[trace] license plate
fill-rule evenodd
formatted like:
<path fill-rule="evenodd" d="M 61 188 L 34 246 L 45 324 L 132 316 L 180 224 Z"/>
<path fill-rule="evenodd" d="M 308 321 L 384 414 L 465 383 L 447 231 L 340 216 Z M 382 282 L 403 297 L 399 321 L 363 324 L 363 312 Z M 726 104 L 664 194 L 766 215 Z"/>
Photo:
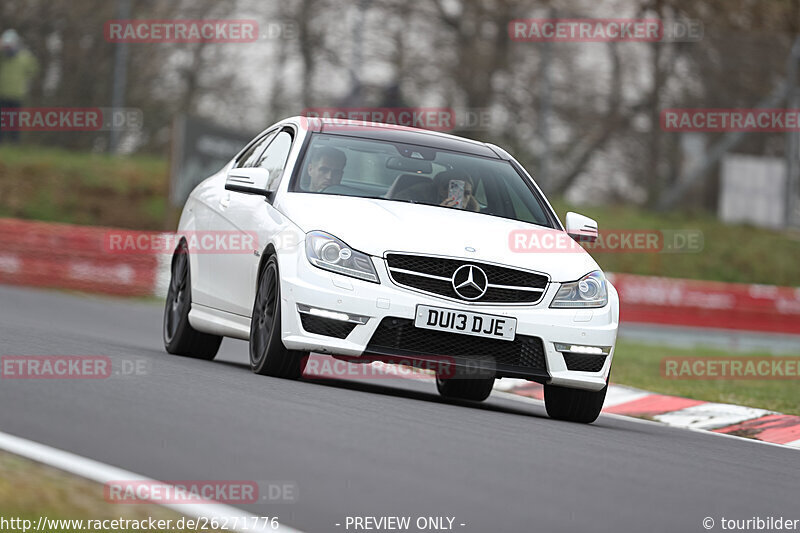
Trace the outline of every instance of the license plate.
<path fill-rule="evenodd" d="M 422 305 L 418 305 L 415 320 L 415 327 L 426 329 L 456 333 L 500 340 L 514 341 L 517 321 L 515 318 L 434 307 Z"/>

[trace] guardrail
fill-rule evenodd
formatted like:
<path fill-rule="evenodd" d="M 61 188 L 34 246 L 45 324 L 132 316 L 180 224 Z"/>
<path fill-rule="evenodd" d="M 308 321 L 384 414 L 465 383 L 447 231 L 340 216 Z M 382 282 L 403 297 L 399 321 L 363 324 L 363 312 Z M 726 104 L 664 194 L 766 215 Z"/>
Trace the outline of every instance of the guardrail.
<path fill-rule="evenodd" d="M 6 219 L 0 219 L 0 283 L 75 290 L 130 296 L 145 296 L 154 294 L 159 259 L 152 255 L 127 255 L 111 254 L 107 252 L 106 237 L 110 229 L 106 228 Z"/>
<path fill-rule="evenodd" d="M 619 292 L 621 301 L 620 321 L 631 322 L 784 333 L 800 334 L 800 288 L 750 284 L 729 283 L 620 274 L 609 274 L 610 279 Z"/>

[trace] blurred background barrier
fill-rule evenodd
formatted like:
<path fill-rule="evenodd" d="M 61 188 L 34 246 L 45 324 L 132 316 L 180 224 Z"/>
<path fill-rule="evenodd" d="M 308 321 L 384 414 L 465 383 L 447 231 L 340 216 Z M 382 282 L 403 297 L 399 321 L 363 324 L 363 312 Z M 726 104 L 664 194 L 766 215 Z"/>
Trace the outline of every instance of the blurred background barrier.
<path fill-rule="evenodd" d="M 10 284 L 64 289 L 129 296 L 150 296 L 154 294 L 159 257 L 155 255 L 125 255 L 108 253 L 107 228 L 24 221 L 13 219 L 0 219 L 0 284 Z"/>
<path fill-rule="evenodd" d="M 800 334 L 800 288 L 679 279 L 623 274 L 609 274 L 610 278 L 621 296 L 621 322 L 628 322 L 665 325 L 795 334 Z"/>
<path fill-rule="evenodd" d="M 0 284 L 9 284 L 67 289 L 130 296 L 164 296 L 169 277 L 170 251 L 144 247 L 139 254 L 114 250 L 110 236 L 123 236 L 127 239 L 135 239 L 140 235 L 148 244 L 156 233 L 6 219 L 0 219 Z M 627 274 L 608 274 L 621 295 L 621 322 L 792 334 L 800 334 L 800 288 L 679 279 Z"/>

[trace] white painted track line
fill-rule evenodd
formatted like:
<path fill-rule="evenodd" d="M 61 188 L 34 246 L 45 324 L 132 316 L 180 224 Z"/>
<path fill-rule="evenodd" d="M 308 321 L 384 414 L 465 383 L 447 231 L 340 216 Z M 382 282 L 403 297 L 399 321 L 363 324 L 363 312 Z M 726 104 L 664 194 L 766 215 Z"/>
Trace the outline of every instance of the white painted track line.
<path fill-rule="evenodd" d="M 735 405 L 715 403 L 708 402 L 679 410 L 657 415 L 652 418 L 673 426 L 685 427 L 708 430 L 727 427 L 775 413 L 771 411 Z"/>
<path fill-rule="evenodd" d="M 159 483 L 164 486 L 164 483 L 68 452 L 12 435 L 0 432 L 0 449 L 87 479 L 103 484 L 113 481 L 139 481 Z M 252 514 L 233 507 L 209 501 L 202 504 L 182 503 L 154 503 L 157 505 L 168 508 L 181 514 L 197 518 L 203 517 L 223 520 L 227 518 L 229 523 L 238 518 L 247 517 L 250 525 L 256 523 L 256 527 L 237 528 L 238 531 L 257 532 L 302 533 L 300 530 L 281 524 L 275 529 L 263 524 L 264 520 L 257 520 Z"/>
<path fill-rule="evenodd" d="M 621 386 L 613 385 L 609 385 L 604 405 L 604 409 L 641 399 L 652 395 L 652 392 Z"/>
<path fill-rule="evenodd" d="M 716 437 L 734 439 L 764 445 L 781 448 L 800 449 L 800 441 L 796 441 L 788 444 L 780 444 L 743 437 L 737 435 L 715 432 L 692 427 L 680 426 L 669 426 L 677 429 L 686 430 L 707 435 L 712 435 Z M 494 390 L 491 395 L 502 398 L 544 407 L 544 401 L 508 392 Z M 600 416 L 613 418 L 641 424 L 645 424 L 665 426 L 666 424 L 662 422 L 613 413 L 602 412 Z"/>

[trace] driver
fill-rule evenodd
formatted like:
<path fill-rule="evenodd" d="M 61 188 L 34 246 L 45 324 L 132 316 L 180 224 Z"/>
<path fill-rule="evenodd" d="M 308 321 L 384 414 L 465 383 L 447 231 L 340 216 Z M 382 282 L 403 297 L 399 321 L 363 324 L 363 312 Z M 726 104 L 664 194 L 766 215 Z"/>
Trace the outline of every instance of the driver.
<path fill-rule="evenodd" d="M 307 168 L 308 180 L 306 189 L 310 192 L 322 192 L 328 187 L 339 184 L 342 180 L 343 172 L 347 159 L 345 153 L 338 149 L 331 147 L 323 147 L 311 153 Z"/>

